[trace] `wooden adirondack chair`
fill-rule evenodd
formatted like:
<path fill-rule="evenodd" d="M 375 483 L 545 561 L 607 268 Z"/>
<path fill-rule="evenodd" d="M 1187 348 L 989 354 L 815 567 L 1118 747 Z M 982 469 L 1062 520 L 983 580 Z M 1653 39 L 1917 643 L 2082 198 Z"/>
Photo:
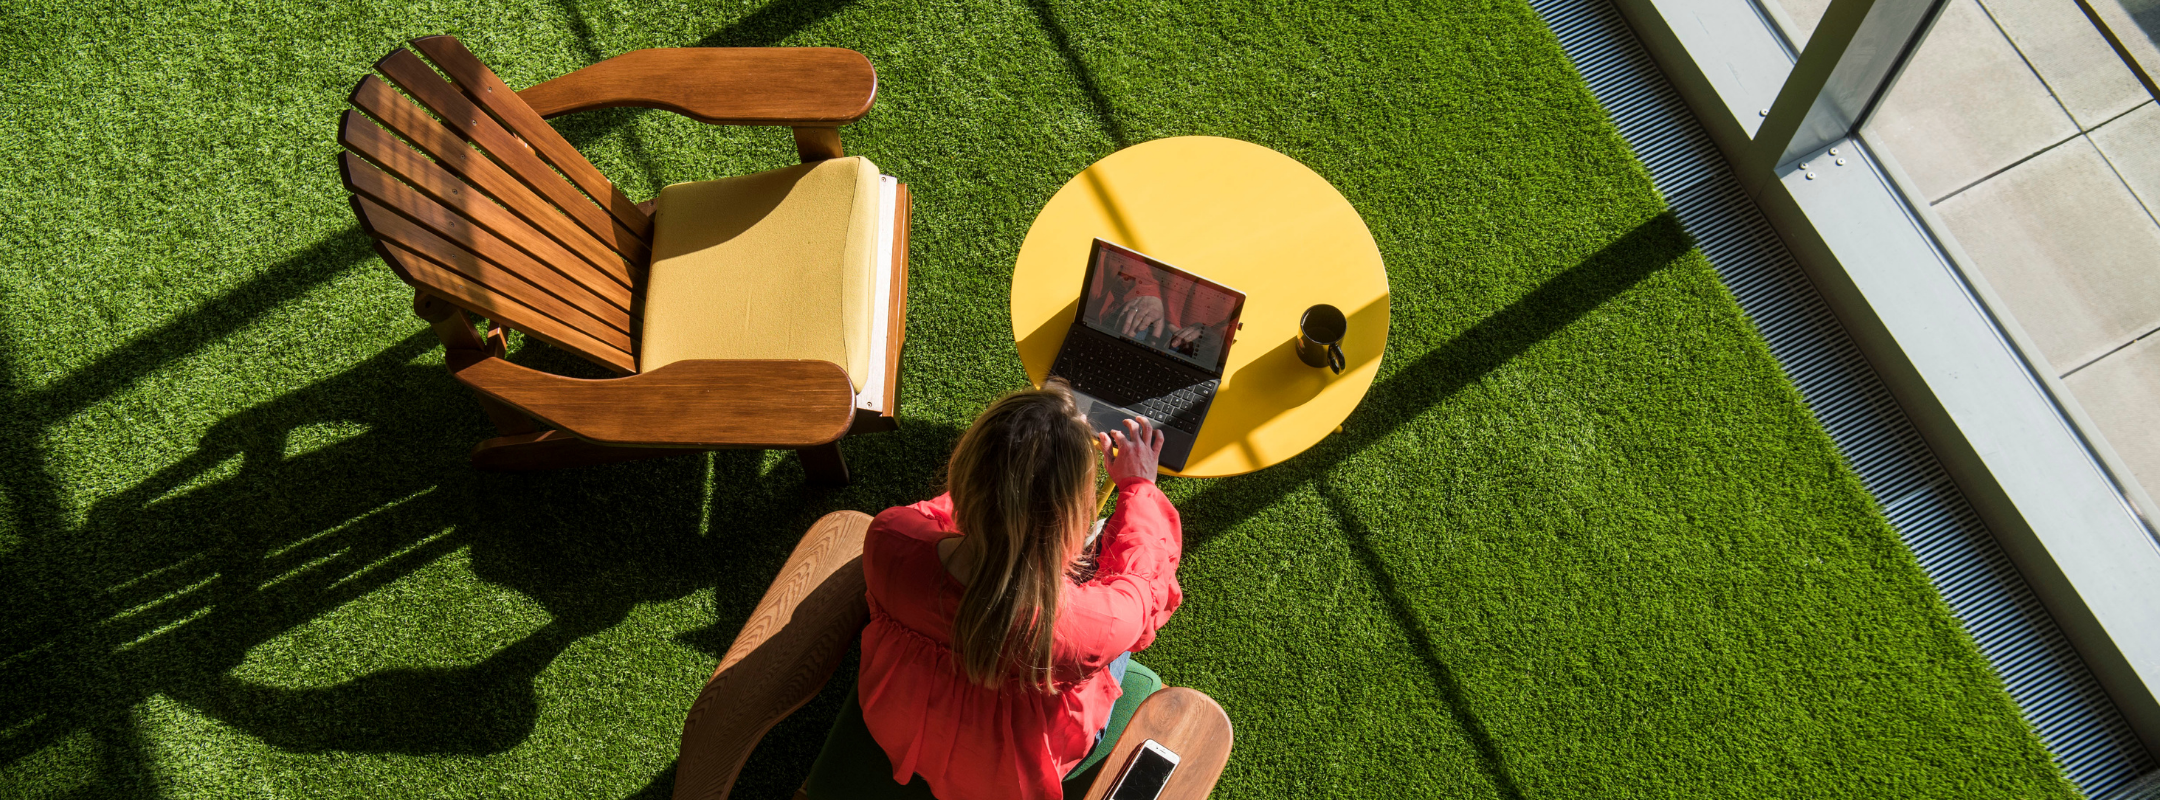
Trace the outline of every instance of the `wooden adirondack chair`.
<path fill-rule="evenodd" d="M 802 538 L 738 634 L 686 717 L 681 738 L 672 796 L 677 800 L 726 800 L 755 747 L 772 727 L 815 697 L 859 638 L 869 616 L 861 559 L 871 516 L 840 510 L 823 516 Z M 1085 800 L 1105 800 L 1122 767 L 1144 740 L 1155 739 L 1183 757 L 1158 800 L 1205 800 L 1219 779 L 1233 746 L 1232 724 L 1218 703 L 1199 690 L 1168 686 L 1142 701 L 1086 793 Z"/>
<path fill-rule="evenodd" d="M 836 442 L 847 433 L 893 429 L 899 353 L 904 339 L 910 194 L 863 159 L 844 159 L 837 127 L 867 114 L 876 93 L 876 72 L 861 53 L 835 48 L 687 48 L 634 51 L 515 92 L 452 37 L 431 35 L 390 53 L 355 88 L 340 128 L 341 170 L 354 210 L 382 259 L 415 290 L 415 310 L 440 335 L 455 377 L 474 390 L 501 435 L 475 447 L 472 463 L 485 469 L 538 469 L 655 457 L 716 448 L 795 448 L 812 479 L 843 484 L 848 476 Z M 544 120 L 576 111 L 625 106 L 666 109 L 709 124 L 790 125 L 803 165 L 750 176 L 672 186 L 644 204 L 629 199 Z M 505 360 L 503 329 L 514 329 L 624 376 L 583 381 L 541 372 Z M 467 314 L 485 318 L 487 333 L 477 333 Z"/>

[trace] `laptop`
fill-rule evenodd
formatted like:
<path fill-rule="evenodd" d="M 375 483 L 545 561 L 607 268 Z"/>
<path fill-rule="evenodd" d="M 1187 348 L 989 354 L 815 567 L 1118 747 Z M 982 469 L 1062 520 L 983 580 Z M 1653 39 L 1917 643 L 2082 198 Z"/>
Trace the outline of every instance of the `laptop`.
<path fill-rule="evenodd" d="M 1079 408 L 1096 432 L 1123 432 L 1125 419 L 1148 417 L 1165 435 L 1159 465 L 1182 471 L 1219 386 L 1246 295 L 1098 237 L 1094 240 L 1082 289 L 1081 305 L 1048 374 L 1071 384 Z"/>

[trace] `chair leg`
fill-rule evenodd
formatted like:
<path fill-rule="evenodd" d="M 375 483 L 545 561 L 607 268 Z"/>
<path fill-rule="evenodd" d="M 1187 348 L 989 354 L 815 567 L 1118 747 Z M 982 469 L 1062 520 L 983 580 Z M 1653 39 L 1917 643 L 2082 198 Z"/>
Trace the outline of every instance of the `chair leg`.
<path fill-rule="evenodd" d="M 828 444 L 800 449 L 796 451 L 809 481 L 830 486 L 843 486 L 849 483 L 848 471 L 837 441 Z"/>
<path fill-rule="evenodd" d="M 469 458 L 476 468 L 489 471 L 536 471 L 683 455 L 705 451 L 686 448 L 655 448 L 617 447 L 594 444 L 554 430 L 501 436 L 477 444 Z"/>
<path fill-rule="evenodd" d="M 505 356 L 506 341 L 499 324 L 491 321 L 485 338 L 476 334 L 471 319 L 460 309 L 422 290 L 416 290 L 413 306 L 416 315 L 429 323 L 447 351 L 478 350 L 500 357 Z M 483 410 L 503 435 L 531 434 L 542 430 L 530 417 L 503 403 L 475 392 L 474 396 Z"/>

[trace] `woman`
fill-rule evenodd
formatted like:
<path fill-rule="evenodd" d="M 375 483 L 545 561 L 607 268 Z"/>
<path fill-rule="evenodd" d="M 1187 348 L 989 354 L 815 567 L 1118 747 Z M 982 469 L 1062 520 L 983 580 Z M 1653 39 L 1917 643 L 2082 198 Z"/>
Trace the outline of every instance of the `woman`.
<path fill-rule="evenodd" d="M 906 784 L 918 773 L 942 800 L 1044 800 L 1061 796 L 1060 779 L 1094 747 L 1121 692 L 1122 656 L 1148 646 L 1182 600 L 1175 574 L 1182 545 L 1178 513 L 1153 483 L 1163 436 L 1144 420 L 1126 422 L 1126 431 L 1097 437 L 1076 411 L 1068 390 L 1055 381 L 1046 389 L 1016 392 L 994 402 L 961 438 L 949 462 L 947 494 L 879 514 L 866 536 L 864 561 L 872 620 L 864 632 L 859 692 L 865 724 L 893 763 L 895 781 Z M 1097 452 L 1116 452 L 1108 466 L 1117 488 L 1117 510 L 1104 526 L 1092 576 L 1081 582 L 1083 553 L 1097 508 Z"/>

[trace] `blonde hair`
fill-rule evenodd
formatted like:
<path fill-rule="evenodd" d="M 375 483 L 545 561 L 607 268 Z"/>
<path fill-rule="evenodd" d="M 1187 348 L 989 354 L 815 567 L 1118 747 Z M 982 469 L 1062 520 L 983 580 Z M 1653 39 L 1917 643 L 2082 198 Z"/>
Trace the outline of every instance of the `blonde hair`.
<path fill-rule="evenodd" d="M 1092 432 L 1063 383 L 1053 381 L 1042 389 L 1012 392 L 992 403 L 963 435 L 952 453 L 947 472 L 956 528 L 963 534 L 952 556 L 970 570 L 954 623 L 951 646 L 961 671 L 972 683 L 995 689 L 1009 673 L 1021 675 L 1029 685 L 1047 693 L 1056 693 L 1051 657 L 1053 632 L 1060 608 L 1067 569 L 1083 542 L 1095 512 L 1097 455 Z"/>

